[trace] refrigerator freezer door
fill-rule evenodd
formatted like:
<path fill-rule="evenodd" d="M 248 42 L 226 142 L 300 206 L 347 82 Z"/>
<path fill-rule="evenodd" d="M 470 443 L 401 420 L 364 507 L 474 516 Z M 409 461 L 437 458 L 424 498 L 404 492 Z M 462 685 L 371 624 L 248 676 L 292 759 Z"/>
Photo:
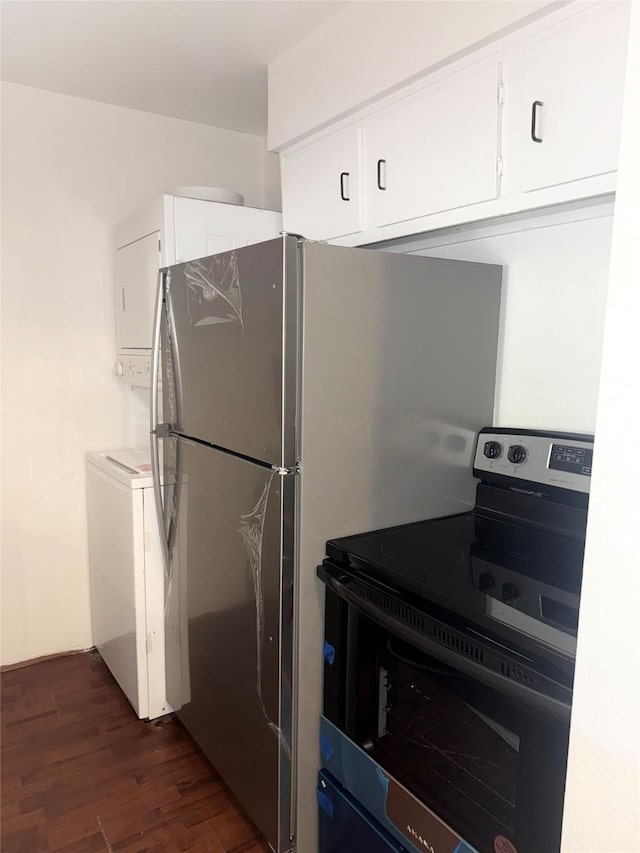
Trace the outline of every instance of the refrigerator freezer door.
<path fill-rule="evenodd" d="M 293 528 L 292 510 L 296 476 L 282 476 L 271 469 L 181 438 L 170 438 L 165 453 L 165 478 L 175 483 L 176 535 L 171 551 L 167 584 L 166 619 L 168 696 L 179 717 L 277 853 L 290 849 L 291 750 L 290 743 Z M 174 459 L 178 463 L 173 471 L 167 469 Z"/>
<path fill-rule="evenodd" d="M 298 313 L 297 243 L 296 238 L 286 237 L 171 267 L 167 273 L 167 299 L 165 315 L 168 319 L 170 355 L 174 370 L 166 375 L 166 357 L 164 381 L 171 380 L 176 407 L 165 420 L 171 420 L 173 431 L 276 466 L 293 467 L 297 462 L 294 435 Z"/>

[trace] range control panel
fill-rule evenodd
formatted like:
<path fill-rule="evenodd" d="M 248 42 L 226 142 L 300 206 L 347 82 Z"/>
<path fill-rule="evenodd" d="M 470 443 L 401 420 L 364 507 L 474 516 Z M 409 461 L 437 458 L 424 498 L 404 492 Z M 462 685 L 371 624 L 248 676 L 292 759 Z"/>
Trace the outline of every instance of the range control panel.
<path fill-rule="evenodd" d="M 591 476 L 592 458 L 593 454 L 591 449 L 580 447 L 570 444 L 552 444 L 551 453 L 549 463 L 549 468 L 561 471 L 576 473 Z"/>
<path fill-rule="evenodd" d="M 474 474 L 482 479 L 483 471 L 494 476 L 499 475 L 536 484 L 551 486 L 589 493 L 593 453 L 593 436 L 566 433 L 485 428 L 479 433 L 474 460 Z"/>
<path fill-rule="evenodd" d="M 150 388 L 151 372 L 151 357 L 150 353 L 145 351 L 139 354 L 128 354 L 118 353 L 114 367 L 114 376 L 119 380 L 132 387 L 145 388 Z"/>

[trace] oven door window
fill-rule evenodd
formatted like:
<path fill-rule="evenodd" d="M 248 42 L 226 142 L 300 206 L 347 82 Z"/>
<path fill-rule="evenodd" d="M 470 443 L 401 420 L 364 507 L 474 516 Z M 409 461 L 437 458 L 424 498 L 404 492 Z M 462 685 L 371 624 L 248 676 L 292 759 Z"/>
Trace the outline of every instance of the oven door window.
<path fill-rule="evenodd" d="M 492 689 L 406 643 L 360 615 L 358 631 L 357 674 L 349 735 L 378 763 L 481 853 L 494 853 L 497 838 L 507 838 L 519 853 L 553 853 L 559 843 L 568 733 L 567 726 L 528 709 L 510 697 Z"/>

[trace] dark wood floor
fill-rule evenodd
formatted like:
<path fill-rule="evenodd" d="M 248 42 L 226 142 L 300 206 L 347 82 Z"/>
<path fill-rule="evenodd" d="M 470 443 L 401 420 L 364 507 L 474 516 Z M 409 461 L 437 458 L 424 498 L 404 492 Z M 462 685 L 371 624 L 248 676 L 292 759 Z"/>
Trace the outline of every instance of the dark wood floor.
<path fill-rule="evenodd" d="M 149 723 L 139 721 L 97 653 L 84 653 L 53 660 L 2 673 L 2 801 L 0 847 L 3 853 L 37 853 L 41 851 L 155 853 L 263 853 L 269 848 L 175 717 Z"/>

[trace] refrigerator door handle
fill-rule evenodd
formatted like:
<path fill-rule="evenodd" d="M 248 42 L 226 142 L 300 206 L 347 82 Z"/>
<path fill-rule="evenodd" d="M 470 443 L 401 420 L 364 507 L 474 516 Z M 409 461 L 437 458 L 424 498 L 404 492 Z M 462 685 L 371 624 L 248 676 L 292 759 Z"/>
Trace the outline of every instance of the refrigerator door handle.
<path fill-rule="evenodd" d="M 170 572 L 169 550 L 164 519 L 165 516 L 162 495 L 160 473 L 159 446 L 160 439 L 168 436 L 169 432 L 166 424 L 158 424 L 158 392 L 160 340 L 163 300 L 165 285 L 165 274 L 161 269 L 158 274 L 158 279 L 154 320 L 151 362 L 150 401 L 150 440 L 152 476 L 154 497 L 165 575 L 169 578 Z"/>

